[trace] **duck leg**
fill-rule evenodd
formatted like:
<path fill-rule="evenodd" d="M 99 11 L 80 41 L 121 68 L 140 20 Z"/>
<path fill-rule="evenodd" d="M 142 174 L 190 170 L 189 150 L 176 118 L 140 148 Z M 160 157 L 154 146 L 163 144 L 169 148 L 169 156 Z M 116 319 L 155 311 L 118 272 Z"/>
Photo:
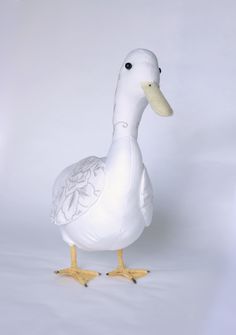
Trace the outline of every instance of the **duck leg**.
<path fill-rule="evenodd" d="M 87 270 L 80 269 L 77 264 L 77 254 L 75 245 L 74 245 L 70 247 L 71 262 L 71 266 L 68 268 L 63 269 L 55 271 L 56 274 L 64 275 L 65 276 L 69 276 L 73 278 L 86 287 L 88 286 L 87 283 L 92 279 L 98 276 L 99 275 L 101 275 L 101 273 L 95 271 Z"/>
<path fill-rule="evenodd" d="M 123 258 L 123 250 L 121 249 L 122 250 L 118 250 L 118 267 L 114 270 L 110 272 L 107 273 L 108 276 L 113 277 L 117 276 L 121 276 L 133 281 L 135 283 L 136 283 L 136 279 L 146 276 L 150 271 L 149 270 L 141 269 L 129 269 L 125 266 Z"/>

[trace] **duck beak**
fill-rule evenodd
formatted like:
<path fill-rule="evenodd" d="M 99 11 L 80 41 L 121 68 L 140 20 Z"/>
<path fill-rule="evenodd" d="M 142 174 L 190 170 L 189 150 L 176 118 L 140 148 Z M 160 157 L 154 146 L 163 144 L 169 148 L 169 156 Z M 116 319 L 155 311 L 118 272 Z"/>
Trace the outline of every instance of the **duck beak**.
<path fill-rule="evenodd" d="M 153 110 L 155 112 L 161 116 L 170 116 L 174 113 L 168 102 L 162 93 L 158 85 L 154 82 L 143 82 L 141 85 L 142 88 L 148 101 L 148 102 Z"/>

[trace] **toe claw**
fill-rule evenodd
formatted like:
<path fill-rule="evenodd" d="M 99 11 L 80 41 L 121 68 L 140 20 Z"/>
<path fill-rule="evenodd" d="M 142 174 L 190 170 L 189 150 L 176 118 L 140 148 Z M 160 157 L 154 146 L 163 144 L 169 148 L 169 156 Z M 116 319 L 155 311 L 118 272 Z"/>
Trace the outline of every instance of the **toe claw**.
<path fill-rule="evenodd" d="M 98 275 L 101 276 L 103 274 L 99 272 L 98 271 Z"/>
<path fill-rule="evenodd" d="M 109 273 L 107 271 L 106 275 L 109 276 Z"/>
<path fill-rule="evenodd" d="M 57 270 L 53 272 L 56 274 L 59 274 L 60 272 L 61 271 Z"/>
<path fill-rule="evenodd" d="M 137 284 L 137 282 L 133 277 L 132 279 L 133 283 Z"/>
<path fill-rule="evenodd" d="M 88 287 L 87 283 L 85 283 L 84 286 L 87 287 Z"/>
<path fill-rule="evenodd" d="M 152 271 L 148 270 L 147 269 L 147 273 L 150 273 Z"/>

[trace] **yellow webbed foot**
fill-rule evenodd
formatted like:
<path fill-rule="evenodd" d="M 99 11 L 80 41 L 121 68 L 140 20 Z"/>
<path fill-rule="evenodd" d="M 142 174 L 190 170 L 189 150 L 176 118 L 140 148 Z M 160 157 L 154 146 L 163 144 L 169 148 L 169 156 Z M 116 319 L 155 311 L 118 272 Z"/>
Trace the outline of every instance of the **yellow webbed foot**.
<path fill-rule="evenodd" d="M 73 278 L 81 284 L 87 287 L 88 282 L 98 276 L 102 274 L 100 273 L 95 271 L 89 270 L 84 270 L 77 267 L 71 267 L 67 268 L 55 271 L 56 274 L 59 274 L 64 276 L 68 276 Z"/>
<path fill-rule="evenodd" d="M 132 269 L 126 268 L 126 267 L 123 260 L 123 252 L 122 250 L 118 250 L 118 267 L 114 270 L 106 274 L 111 277 L 121 276 L 133 281 L 135 283 L 136 283 L 136 279 L 146 276 L 150 271 L 145 269 Z"/>
<path fill-rule="evenodd" d="M 63 269 L 55 271 L 54 273 L 61 275 L 68 276 L 73 278 L 86 287 L 88 286 L 87 283 L 91 280 L 100 275 L 102 274 L 100 273 L 95 271 L 89 270 L 84 270 L 78 267 L 77 262 L 77 257 L 76 248 L 74 245 L 70 247 L 71 259 L 71 266 L 68 268 Z"/>
<path fill-rule="evenodd" d="M 135 283 L 137 283 L 136 279 L 137 279 L 141 278 L 145 276 L 150 272 L 149 270 L 141 269 L 129 269 L 125 267 L 121 267 L 123 268 L 118 268 L 112 271 L 107 273 L 108 276 L 112 277 L 121 276 L 133 281 Z"/>

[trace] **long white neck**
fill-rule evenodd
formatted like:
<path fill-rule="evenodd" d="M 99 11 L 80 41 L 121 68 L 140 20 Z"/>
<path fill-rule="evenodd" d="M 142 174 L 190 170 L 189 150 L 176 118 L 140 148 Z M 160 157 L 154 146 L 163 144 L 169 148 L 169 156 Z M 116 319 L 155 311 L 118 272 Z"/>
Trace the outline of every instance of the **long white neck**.
<path fill-rule="evenodd" d="M 113 140 L 118 138 L 127 136 L 131 136 L 137 140 L 138 134 L 138 130 L 139 124 L 141 120 L 142 115 L 147 103 L 146 99 L 135 99 L 135 97 L 132 99 L 129 97 L 121 90 L 116 93 L 116 97 L 115 102 L 113 116 Z"/>
<path fill-rule="evenodd" d="M 124 196 L 129 194 L 129 192 L 134 192 L 138 194 L 139 185 L 138 181 L 141 176 L 143 169 L 142 155 L 137 142 L 138 130 L 139 123 L 141 119 L 143 111 L 147 104 L 145 100 L 140 100 L 135 102 L 130 100 L 124 95 L 121 93 L 116 95 L 116 102 L 114 107 L 113 124 L 113 137 L 111 146 L 107 156 L 106 165 L 108 187 L 110 190 L 113 197 L 118 198 L 125 198 Z"/>

